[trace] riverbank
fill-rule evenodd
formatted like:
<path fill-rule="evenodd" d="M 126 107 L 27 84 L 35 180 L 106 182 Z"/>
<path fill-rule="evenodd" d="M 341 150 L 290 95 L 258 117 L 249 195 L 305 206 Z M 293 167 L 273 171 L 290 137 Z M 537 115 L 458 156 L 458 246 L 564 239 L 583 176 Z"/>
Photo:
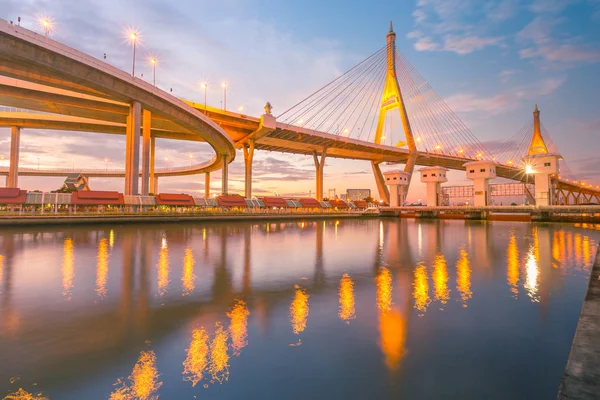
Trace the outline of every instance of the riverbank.
<path fill-rule="evenodd" d="M 0 217 L 0 227 L 64 225 L 101 224 L 128 224 L 151 223 L 174 223 L 197 222 L 239 221 L 295 220 L 322 219 L 374 218 L 379 216 L 376 214 L 344 213 L 290 214 L 261 213 L 259 214 L 241 213 L 239 214 L 193 214 L 189 215 L 181 214 L 174 214 L 158 215 L 154 214 L 144 215 L 136 214 L 114 215 L 105 215 L 99 214 L 81 215 L 17 216 Z"/>
<path fill-rule="evenodd" d="M 561 382 L 558 395 L 558 400 L 588 400 L 600 398 L 600 248 L 597 252 L 595 262 L 590 277 L 589 284 L 574 338 L 566 369 Z"/>

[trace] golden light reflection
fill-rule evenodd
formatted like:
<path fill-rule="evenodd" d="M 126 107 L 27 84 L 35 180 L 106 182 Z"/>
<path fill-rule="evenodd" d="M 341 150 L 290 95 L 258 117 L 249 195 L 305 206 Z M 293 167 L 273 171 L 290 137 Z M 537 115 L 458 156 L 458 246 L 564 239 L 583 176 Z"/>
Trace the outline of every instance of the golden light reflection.
<path fill-rule="evenodd" d="M 420 311 L 425 312 L 431 301 L 429 294 L 429 290 L 428 277 L 425 265 L 422 264 L 418 264 L 414 271 L 413 291 L 414 305 L 415 308 Z"/>
<path fill-rule="evenodd" d="M 524 287 L 533 302 L 539 302 L 538 291 L 538 286 L 539 284 L 538 280 L 540 271 L 539 270 L 538 263 L 535 254 L 534 246 L 530 250 L 527 255 L 526 260 L 526 267 L 525 265 L 526 277 Z"/>
<path fill-rule="evenodd" d="M 460 252 L 459 258 L 456 265 L 457 273 L 457 289 L 460 293 L 461 299 L 464 302 L 463 307 L 466 307 L 466 302 L 472 298 L 471 285 L 471 276 L 470 261 L 468 257 L 468 254 L 465 249 L 461 249 Z"/>
<path fill-rule="evenodd" d="M 507 252 L 507 281 L 515 298 L 518 294 L 519 271 L 520 267 L 519 256 L 519 252 L 514 232 L 511 232 L 508 245 Z"/>
<path fill-rule="evenodd" d="M 109 233 L 109 244 L 110 248 L 113 248 L 114 246 L 114 230 L 111 229 Z"/>
<path fill-rule="evenodd" d="M 0 293 L 1 291 L 1 286 L 3 281 L 4 265 L 4 256 L 0 254 Z"/>
<path fill-rule="evenodd" d="M 184 368 L 183 374 L 184 376 L 184 381 L 188 381 L 192 382 L 192 386 L 194 386 L 203 379 L 203 374 L 208 365 L 208 359 L 209 347 L 208 342 L 209 338 L 207 333 L 204 328 L 193 329 L 192 338 L 189 346 L 186 350 L 187 356 L 183 364 Z"/>
<path fill-rule="evenodd" d="M 348 274 L 344 274 L 340 280 L 339 295 L 339 318 L 347 323 L 349 323 L 351 319 L 355 319 L 355 306 L 354 287 L 354 283 L 352 279 Z"/>
<path fill-rule="evenodd" d="M 157 282 L 158 286 L 158 292 L 159 296 L 163 296 L 166 292 L 169 284 L 169 276 L 170 270 L 168 256 L 168 248 L 165 241 L 159 253 L 159 258 L 157 266 L 158 272 Z"/>
<path fill-rule="evenodd" d="M 238 300 L 231 310 L 227 315 L 230 319 L 229 334 L 231 338 L 233 353 L 236 357 L 240 354 L 242 349 L 248 344 L 247 339 L 247 329 L 249 312 L 244 301 Z"/>
<path fill-rule="evenodd" d="M 401 360 L 405 353 L 404 349 L 406 338 L 406 322 L 401 313 L 396 310 L 387 312 L 381 311 L 379 317 L 380 341 L 380 346 L 385 358 L 385 364 L 390 371 L 394 371 L 398 369 Z"/>
<path fill-rule="evenodd" d="M 212 378 L 220 383 L 228 380 L 229 373 L 228 369 L 229 365 L 228 362 L 229 358 L 227 341 L 228 337 L 227 333 L 219 322 L 216 325 L 217 328 L 212 342 L 210 348 L 210 370 Z"/>
<path fill-rule="evenodd" d="M 47 400 L 49 399 L 41 394 L 42 393 L 34 394 L 30 393 L 21 388 L 19 388 L 17 392 L 9 394 L 1 400 Z"/>
<path fill-rule="evenodd" d="M 294 334 L 298 334 L 305 330 L 307 323 L 307 319 L 309 312 L 309 301 L 308 303 L 309 296 L 306 292 L 306 290 L 295 284 L 295 293 L 294 298 L 290 306 L 290 318 Z"/>
<path fill-rule="evenodd" d="M 588 236 L 584 236 L 583 239 L 582 245 L 583 259 L 584 264 L 586 268 L 590 266 L 591 264 L 591 253 L 592 255 L 591 248 L 590 239 Z M 1 282 L 1 278 L 0 276 L 0 280 Z"/>
<path fill-rule="evenodd" d="M 432 277 L 434 283 L 435 299 L 443 304 L 443 305 L 447 303 L 450 297 L 449 295 L 450 291 L 448 287 L 448 280 L 449 280 L 446 261 L 443 255 L 439 254 L 434 258 L 434 269 Z"/>
<path fill-rule="evenodd" d="M 574 243 L 575 261 L 577 266 L 580 267 L 582 263 L 582 235 L 578 233 L 574 235 Z"/>
<path fill-rule="evenodd" d="M 387 312 L 391 310 L 392 302 L 392 275 L 390 271 L 385 267 L 381 267 L 378 274 L 375 279 L 376 283 L 377 291 L 377 305 L 380 311 Z"/>
<path fill-rule="evenodd" d="M 63 248 L 62 273 L 62 283 L 63 289 L 62 293 L 64 297 L 69 301 L 71 297 L 71 290 L 73 285 L 74 271 L 73 244 L 73 240 L 70 238 L 65 238 Z"/>
<path fill-rule="evenodd" d="M 96 291 L 98 295 L 102 298 L 106 295 L 106 287 L 108 271 L 108 239 L 102 238 L 98 246 L 97 261 L 96 286 Z"/>
<path fill-rule="evenodd" d="M 128 379 L 128 384 L 119 378 L 116 384 L 121 386 L 116 389 L 111 395 L 109 400 L 152 400 L 159 399 L 156 393 L 163 384 L 159 380 L 159 373 L 156 364 L 156 357 L 154 351 L 142 351 L 138 360 L 133 369 L 131 374 Z"/>
<path fill-rule="evenodd" d="M 183 261 L 183 271 L 182 276 L 183 296 L 190 295 L 193 291 L 195 287 L 195 279 L 194 268 L 195 262 L 191 248 L 186 248 Z"/>

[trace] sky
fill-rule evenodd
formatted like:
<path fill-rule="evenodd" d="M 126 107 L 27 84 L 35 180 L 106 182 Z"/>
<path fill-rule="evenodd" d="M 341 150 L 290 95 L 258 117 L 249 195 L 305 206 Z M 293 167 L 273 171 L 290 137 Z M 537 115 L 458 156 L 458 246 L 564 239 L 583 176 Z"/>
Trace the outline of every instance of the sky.
<path fill-rule="evenodd" d="M 21 25 L 42 33 L 38 20 L 45 15 L 55 21 L 51 37 L 96 57 L 107 55 L 107 61 L 127 71 L 131 69 L 131 46 L 125 39 L 126 28 L 136 28 L 140 33 L 136 70 L 148 80 L 153 72 L 145 60 L 151 55 L 158 56 L 157 85 L 177 96 L 201 103 L 203 96 L 199 83 L 208 82 L 207 103 L 220 108 L 223 95 L 220 82 L 228 81 L 227 106 L 231 111 L 243 106 L 245 114 L 259 116 L 268 100 L 278 115 L 385 45 L 385 36 L 393 20 L 397 47 L 443 99 L 447 102 L 481 142 L 492 144 L 507 139 L 531 121 L 534 104 L 539 104 L 542 122 L 575 176 L 600 185 L 600 78 L 600 0 L 457 0 L 325 1 L 223 0 L 219 1 L 187 0 L 2 0 L 0 18 L 16 21 L 20 15 Z M 124 165 L 125 137 L 60 131 L 23 130 L 21 140 L 21 166 L 53 167 L 66 165 L 116 168 Z M 315 195 L 315 167 L 311 157 L 256 151 L 254 163 L 254 195 Z M 376 194 L 375 183 L 369 162 L 327 158 L 325 170 L 325 197 L 334 189 L 338 195 L 348 188 L 369 188 Z M 184 165 L 211 157 L 210 150 L 196 143 L 157 141 L 157 167 Z M 159 183 L 160 192 L 204 193 L 204 176 L 162 178 Z M 20 188 L 48 190 L 59 188 L 64 178 L 19 177 Z M 230 167 L 230 192 L 243 193 L 243 157 L 240 151 Z M 89 183 L 94 190 L 123 190 L 123 179 L 92 178 Z M 7 163 L 10 146 L 10 130 L 0 127 L 0 154 Z M 409 203 L 425 196 L 424 185 L 414 179 L 408 197 Z M 446 185 L 468 185 L 463 172 L 454 171 Z M 220 189 L 220 173 L 214 172 L 211 190 Z M 385 165 L 383 170 L 399 168 Z"/>

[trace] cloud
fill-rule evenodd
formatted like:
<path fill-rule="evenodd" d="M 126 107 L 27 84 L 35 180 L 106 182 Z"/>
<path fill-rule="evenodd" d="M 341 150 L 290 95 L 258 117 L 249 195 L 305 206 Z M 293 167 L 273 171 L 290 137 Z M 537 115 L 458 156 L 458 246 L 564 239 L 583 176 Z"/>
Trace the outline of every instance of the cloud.
<path fill-rule="evenodd" d="M 444 36 L 444 50 L 448 51 L 452 51 L 458 54 L 468 54 L 474 51 L 483 49 L 484 47 L 491 46 L 497 46 L 503 43 L 504 37 L 486 37 L 470 36 L 448 35 Z"/>
<path fill-rule="evenodd" d="M 569 6 L 579 2 L 579 0 L 533 0 L 530 7 L 530 10 L 535 13 L 559 13 Z"/>
<path fill-rule="evenodd" d="M 514 69 L 510 69 L 512 70 L 504 70 L 500 72 L 499 77 L 502 83 L 505 84 L 509 82 L 512 76 L 516 74 L 521 71 Z"/>

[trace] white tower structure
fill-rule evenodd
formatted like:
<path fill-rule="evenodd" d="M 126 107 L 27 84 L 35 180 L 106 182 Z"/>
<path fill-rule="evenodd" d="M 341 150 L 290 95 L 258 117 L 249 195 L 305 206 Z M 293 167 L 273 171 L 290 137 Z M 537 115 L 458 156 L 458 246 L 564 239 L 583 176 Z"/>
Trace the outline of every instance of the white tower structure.
<path fill-rule="evenodd" d="M 491 194 L 489 190 L 489 180 L 496 178 L 496 162 L 482 160 L 480 161 L 474 161 L 465 163 L 467 178 L 474 181 L 474 206 L 487 206 L 491 204 Z"/>
<path fill-rule="evenodd" d="M 407 192 L 410 181 L 410 173 L 398 170 L 394 171 L 388 171 L 383 173 L 385 180 L 385 184 L 388 186 L 390 199 L 390 206 L 393 207 L 404 206 Z"/>
<path fill-rule="evenodd" d="M 447 178 L 446 176 L 448 169 L 438 166 L 429 167 L 421 168 L 419 171 L 421 175 L 421 182 L 427 183 L 427 206 L 438 206 L 442 204 L 441 197 L 441 183 L 447 182 Z"/>

